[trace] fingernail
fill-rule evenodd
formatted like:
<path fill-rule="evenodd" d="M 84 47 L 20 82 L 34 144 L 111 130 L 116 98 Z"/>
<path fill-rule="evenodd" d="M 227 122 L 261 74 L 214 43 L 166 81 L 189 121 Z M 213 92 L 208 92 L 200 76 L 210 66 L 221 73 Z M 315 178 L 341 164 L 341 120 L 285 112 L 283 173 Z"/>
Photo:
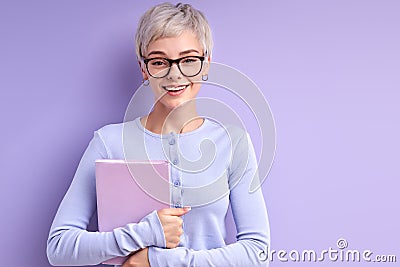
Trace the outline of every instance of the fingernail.
<path fill-rule="evenodd" d="M 185 206 L 184 209 L 186 211 L 190 211 L 191 209 L 191 207 L 189 206 Z"/>

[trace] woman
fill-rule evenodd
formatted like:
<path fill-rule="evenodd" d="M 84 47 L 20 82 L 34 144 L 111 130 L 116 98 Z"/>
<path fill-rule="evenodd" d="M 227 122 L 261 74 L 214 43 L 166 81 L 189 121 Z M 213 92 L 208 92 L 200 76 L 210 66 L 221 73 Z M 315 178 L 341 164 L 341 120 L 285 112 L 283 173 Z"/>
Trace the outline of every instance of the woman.
<path fill-rule="evenodd" d="M 207 80 L 212 48 L 211 32 L 208 23 L 202 13 L 187 4 L 173 5 L 165 2 L 150 9 L 141 17 L 136 36 L 136 50 L 145 85 L 151 88 L 155 98 L 154 108 L 147 116 L 133 120 L 134 135 L 142 138 L 131 138 L 136 151 L 147 151 L 147 153 L 136 152 L 135 159 L 161 159 L 171 161 L 171 181 L 174 185 L 173 208 L 151 212 L 138 223 L 130 223 L 111 232 L 87 232 L 88 223 L 96 208 L 94 161 L 102 158 L 125 159 L 124 146 L 122 139 L 124 123 L 105 126 L 96 131 L 80 162 L 72 183 L 61 204 L 53 222 L 48 239 L 47 252 L 50 263 L 54 265 L 94 265 L 114 257 L 131 255 L 122 267 L 137 266 L 263 266 L 267 264 L 265 255 L 269 245 L 269 228 L 266 209 L 261 189 L 249 194 L 250 182 L 257 177 L 257 163 L 249 136 L 239 128 L 220 124 L 210 119 L 200 117 L 196 110 L 196 97 L 201 87 L 201 80 Z M 225 245 L 225 217 L 230 204 L 237 230 L 237 242 Z M 211 146 L 204 148 L 204 140 L 211 141 Z M 199 158 L 207 158 L 205 164 Z"/>

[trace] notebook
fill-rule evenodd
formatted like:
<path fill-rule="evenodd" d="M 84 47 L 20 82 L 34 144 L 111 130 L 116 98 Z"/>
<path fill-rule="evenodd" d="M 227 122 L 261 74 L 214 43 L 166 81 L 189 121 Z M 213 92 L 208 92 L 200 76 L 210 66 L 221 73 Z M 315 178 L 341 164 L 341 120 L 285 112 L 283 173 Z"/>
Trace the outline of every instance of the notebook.
<path fill-rule="evenodd" d="M 97 201 L 98 223 L 99 231 L 104 232 L 111 231 L 118 227 L 124 226 L 129 223 L 138 223 L 141 219 L 154 210 L 166 208 L 170 206 L 170 190 L 169 179 L 170 167 L 168 162 L 164 161 L 139 161 L 109 160 L 103 159 L 95 161 L 96 171 L 96 187 Z M 127 257 L 118 257 L 106 261 L 104 264 L 116 265 L 120 265 L 125 261 Z"/>

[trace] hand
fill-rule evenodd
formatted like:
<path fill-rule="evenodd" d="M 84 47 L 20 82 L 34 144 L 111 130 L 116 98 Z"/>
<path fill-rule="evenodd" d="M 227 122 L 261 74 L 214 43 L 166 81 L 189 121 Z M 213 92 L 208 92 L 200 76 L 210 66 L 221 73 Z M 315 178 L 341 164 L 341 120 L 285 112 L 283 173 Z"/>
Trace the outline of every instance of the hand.
<path fill-rule="evenodd" d="M 147 247 L 143 249 L 137 251 L 133 254 L 123 263 L 122 267 L 150 267 L 150 265 L 148 257 L 148 249 Z"/>
<path fill-rule="evenodd" d="M 190 207 L 185 207 L 183 208 L 168 208 L 157 211 L 158 216 L 162 225 L 163 229 L 167 248 L 174 248 L 178 246 L 180 241 L 180 237 L 183 233 L 182 225 L 184 221 L 179 217 L 190 211 Z"/>

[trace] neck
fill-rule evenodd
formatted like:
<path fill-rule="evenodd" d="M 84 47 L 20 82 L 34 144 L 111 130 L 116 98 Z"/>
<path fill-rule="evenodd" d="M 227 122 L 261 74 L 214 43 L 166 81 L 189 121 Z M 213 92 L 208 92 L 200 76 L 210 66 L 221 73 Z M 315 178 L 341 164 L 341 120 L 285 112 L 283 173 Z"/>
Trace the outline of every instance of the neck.
<path fill-rule="evenodd" d="M 190 132 L 196 129 L 202 125 L 203 119 L 199 117 L 196 109 L 196 105 L 194 100 L 186 103 L 174 109 L 169 109 L 163 105 L 161 105 L 158 101 L 155 105 L 153 110 L 146 117 L 142 118 L 142 124 L 144 127 L 152 132 L 159 134 L 166 134 L 171 132 L 178 133 Z"/>

